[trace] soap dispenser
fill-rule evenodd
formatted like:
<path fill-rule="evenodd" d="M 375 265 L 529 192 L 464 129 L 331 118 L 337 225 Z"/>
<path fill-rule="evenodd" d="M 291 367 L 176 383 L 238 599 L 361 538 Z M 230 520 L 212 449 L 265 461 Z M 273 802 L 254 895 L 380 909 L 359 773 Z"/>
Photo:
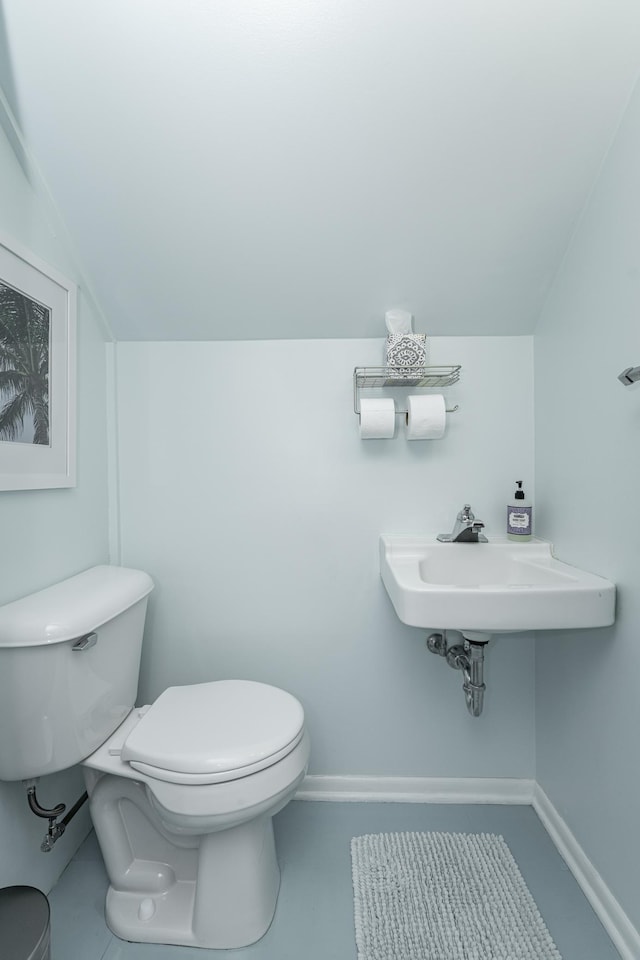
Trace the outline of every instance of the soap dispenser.
<path fill-rule="evenodd" d="M 507 505 L 507 536 L 509 540 L 522 542 L 531 540 L 532 532 L 532 504 L 526 499 L 522 481 L 517 481 L 513 501 Z"/>

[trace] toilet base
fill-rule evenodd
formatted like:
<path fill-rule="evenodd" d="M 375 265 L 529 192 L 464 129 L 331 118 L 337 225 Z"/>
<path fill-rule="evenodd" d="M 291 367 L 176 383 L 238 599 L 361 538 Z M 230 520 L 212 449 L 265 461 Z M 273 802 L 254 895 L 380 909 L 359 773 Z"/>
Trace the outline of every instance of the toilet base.
<path fill-rule="evenodd" d="M 116 936 L 129 941 L 159 943 L 222 949 L 246 946 L 260 939 L 268 930 L 275 912 L 280 880 L 271 817 L 266 816 L 229 829 L 202 836 L 199 843 L 197 879 L 176 879 L 161 890 L 122 890 L 110 885 L 106 902 L 106 918 L 108 926 Z M 131 865 L 133 874 L 137 872 L 135 861 Z"/>
<path fill-rule="evenodd" d="M 83 765 L 93 823 L 110 883 L 105 917 L 111 930 L 124 940 L 222 949 L 247 946 L 262 937 L 272 922 L 281 881 L 275 850 L 272 818 L 292 799 L 306 772 L 309 754 L 309 739 L 306 733 L 291 752 L 271 766 L 243 778 L 211 785 L 185 785 L 151 779 L 122 761 L 117 749 L 119 740 L 106 741 Z"/>

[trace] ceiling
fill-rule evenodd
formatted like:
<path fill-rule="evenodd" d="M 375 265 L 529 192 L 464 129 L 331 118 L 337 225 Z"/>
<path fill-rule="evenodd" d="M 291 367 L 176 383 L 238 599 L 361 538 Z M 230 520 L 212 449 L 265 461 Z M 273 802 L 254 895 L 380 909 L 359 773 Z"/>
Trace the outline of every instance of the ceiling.
<path fill-rule="evenodd" d="M 345 0 L 5 0 L 0 1 L 0 79 L 17 124 L 61 214 L 102 312 L 118 340 L 313 338 L 383 336 L 385 309 L 404 306 L 415 315 L 415 330 L 433 335 L 515 335 L 531 333 L 624 110 L 640 66 L 640 4 L 632 0 Z"/>

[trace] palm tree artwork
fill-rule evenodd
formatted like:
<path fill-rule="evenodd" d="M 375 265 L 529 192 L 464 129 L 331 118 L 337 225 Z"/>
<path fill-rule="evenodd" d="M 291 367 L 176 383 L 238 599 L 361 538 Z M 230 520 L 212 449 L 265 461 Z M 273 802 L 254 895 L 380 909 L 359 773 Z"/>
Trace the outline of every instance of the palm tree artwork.
<path fill-rule="evenodd" d="M 0 441 L 49 445 L 49 411 L 50 309 L 0 280 Z"/>

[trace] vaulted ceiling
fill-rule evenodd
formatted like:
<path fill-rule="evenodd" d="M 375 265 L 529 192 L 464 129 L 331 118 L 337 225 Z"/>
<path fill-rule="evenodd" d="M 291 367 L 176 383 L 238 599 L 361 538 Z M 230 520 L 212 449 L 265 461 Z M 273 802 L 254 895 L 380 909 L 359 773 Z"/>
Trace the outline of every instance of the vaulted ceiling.
<path fill-rule="evenodd" d="M 46 182 L 79 256 L 84 273 L 117 339 L 218 339 L 383 336 L 385 310 L 396 305 L 414 312 L 416 330 L 436 335 L 530 334 L 613 137 L 640 67 L 640 4 L 632 0 L 209 0 L 0 0 L 0 79 L 12 117 L 39 172 L 24 161 L 31 177 Z"/>

